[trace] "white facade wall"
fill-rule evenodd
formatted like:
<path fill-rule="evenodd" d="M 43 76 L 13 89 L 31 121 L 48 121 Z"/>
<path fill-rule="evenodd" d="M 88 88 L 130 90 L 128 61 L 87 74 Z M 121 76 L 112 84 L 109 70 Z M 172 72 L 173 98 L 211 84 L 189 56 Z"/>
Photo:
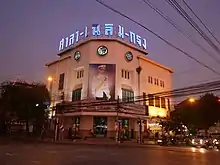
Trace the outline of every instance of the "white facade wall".
<path fill-rule="evenodd" d="M 52 76 L 54 81 L 53 82 L 53 87 L 51 92 L 53 96 L 59 96 L 61 91 L 58 91 L 59 74 L 65 73 L 64 88 L 62 91 L 65 93 L 65 100 L 71 101 L 72 91 L 78 87 L 82 87 L 82 99 L 87 99 L 88 85 L 89 64 L 116 64 L 115 92 L 115 99 L 117 96 L 122 97 L 122 92 L 121 88 L 130 88 L 134 91 L 134 95 L 137 96 L 142 95 L 144 91 L 148 94 L 160 92 L 165 91 L 170 91 L 172 88 L 172 74 L 170 70 L 158 64 L 147 59 L 137 58 L 138 57 L 145 57 L 145 53 L 127 44 L 121 43 L 117 40 L 102 40 L 98 39 L 88 41 L 77 46 L 73 49 L 69 51 L 63 53 L 61 57 L 59 58 L 60 62 L 51 63 L 48 65 L 48 69 L 47 76 Z M 148 76 L 151 76 L 160 80 L 163 80 L 165 86 L 163 87 L 148 83 Z M 97 53 L 97 48 L 102 45 L 106 46 L 108 49 L 108 53 L 105 57 L 100 57 Z M 123 69 L 131 72 L 131 77 L 129 80 L 121 77 L 121 70 Z M 134 56 L 132 61 L 128 62 L 125 59 L 125 53 L 129 51 L 132 52 Z M 138 89 L 138 75 L 135 69 L 140 65 L 142 69 L 140 76 L 140 92 Z M 75 61 L 73 57 L 76 50 L 81 52 L 81 58 L 79 61 Z M 83 78 L 76 79 L 77 70 L 82 70 L 80 69 L 84 70 L 84 74 Z M 148 110 L 153 111 L 159 108 L 152 107 Z M 55 97 L 55 101 L 56 99 L 59 97 Z"/>

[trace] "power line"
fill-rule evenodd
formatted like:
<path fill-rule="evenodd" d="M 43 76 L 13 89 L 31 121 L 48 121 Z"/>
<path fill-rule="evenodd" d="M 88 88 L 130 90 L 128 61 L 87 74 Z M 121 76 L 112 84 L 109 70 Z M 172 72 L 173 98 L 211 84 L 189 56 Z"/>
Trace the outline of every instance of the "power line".
<path fill-rule="evenodd" d="M 217 41 L 219 45 L 220 43 L 220 42 L 216 36 L 215 38 L 215 36 L 211 31 L 199 17 L 193 10 L 185 0 L 183 0 L 183 2 L 187 7 L 193 14 L 200 22 L 211 35 L 216 41 L 216 43 Z"/>
<path fill-rule="evenodd" d="M 207 50 L 194 40 L 188 35 L 182 31 L 180 27 L 178 27 L 178 25 L 166 15 L 158 8 L 151 2 L 148 0 L 141 0 L 157 13 L 169 23 L 175 28 L 183 35 L 188 38 L 188 39 L 202 50 L 207 54 L 213 59 L 220 64 L 220 59 L 216 58 L 214 55 L 207 51 Z"/>
<path fill-rule="evenodd" d="M 212 41 L 202 30 L 195 22 L 187 13 L 178 3 L 176 0 L 164 0 L 172 7 L 187 21 L 200 35 L 218 54 L 220 54 L 220 50 Z"/>
<path fill-rule="evenodd" d="M 129 17 L 117 10 L 107 5 L 101 1 L 100 0 L 96 0 L 96 1 L 110 10 L 111 10 L 116 13 L 122 16 L 135 23 L 141 27 L 145 29 L 157 37 L 161 40 L 163 41 L 170 46 L 177 50 L 185 55 L 198 63 L 204 67 L 210 70 L 218 75 L 220 75 L 220 73 L 208 66 L 202 62 L 201 62 L 194 57 L 184 51 L 178 47 L 166 40 L 162 37 L 156 33 L 152 31 L 152 30 L 138 22 Z"/>

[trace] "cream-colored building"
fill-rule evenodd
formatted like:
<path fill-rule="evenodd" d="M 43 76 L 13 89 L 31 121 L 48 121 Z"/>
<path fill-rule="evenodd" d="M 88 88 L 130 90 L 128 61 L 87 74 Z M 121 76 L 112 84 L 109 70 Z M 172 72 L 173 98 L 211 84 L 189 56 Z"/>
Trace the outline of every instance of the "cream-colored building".
<path fill-rule="evenodd" d="M 75 118 L 80 119 L 79 125 L 80 135 L 89 136 L 90 130 L 94 130 L 94 123 L 104 120 L 105 127 L 99 129 L 107 129 L 107 136 L 111 137 L 115 135 L 116 126 L 115 122 L 117 117 L 123 121 L 126 120 L 123 125 L 128 129 L 130 138 L 136 136 L 134 135 L 139 129 L 137 122 L 140 118 L 146 120 L 148 128 L 154 128 L 158 125 L 152 118 L 156 117 L 157 119 L 169 117 L 171 98 L 159 98 L 149 99 L 152 101 L 146 101 L 147 107 L 143 106 L 143 102 L 134 102 L 139 98 L 136 96 L 143 96 L 144 92 L 150 98 L 152 94 L 165 91 L 170 91 L 172 88 L 172 70 L 147 58 L 147 53 L 141 49 L 120 39 L 97 39 L 99 38 L 93 39 L 91 38 L 79 43 L 72 48 L 59 54 L 58 59 L 47 64 L 47 77 L 50 77 L 48 84 L 48 87 L 52 96 L 52 106 L 54 106 L 62 100 L 73 104 L 81 100 L 86 103 L 93 102 L 98 99 L 98 94 L 93 92 L 103 89 L 104 96 L 111 95 L 110 98 L 104 97 L 114 104 L 118 97 L 121 99 L 122 105 L 121 111 L 117 112 L 117 110 L 113 108 L 104 108 L 102 109 L 95 107 L 72 108 L 69 105 L 69 110 L 62 110 L 66 113 L 59 113 L 55 114 L 64 122 L 65 129 L 70 127 L 76 122 Z M 93 78 L 98 72 L 99 68 L 102 68 L 107 76 L 103 78 L 101 82 L 97 83 L 99 87 L 94 88 L 92 85 Z M 149 112 L 149 116 L 146 112 L 147 108 Z M 109 83 L 104 86 L 103 83 Z M 125 101 L 129 101 L 129 103 L 124 103 Z M 104 117 L 100 121 L 100 117 Z M 97 133 L 101 133 L 98 129 Z M 108 107 L 107 102 L 105 107 Z M 123 106 L 128 108 L 123 109 Z M 107 91 L 104 91 L 104 87 Z"/>

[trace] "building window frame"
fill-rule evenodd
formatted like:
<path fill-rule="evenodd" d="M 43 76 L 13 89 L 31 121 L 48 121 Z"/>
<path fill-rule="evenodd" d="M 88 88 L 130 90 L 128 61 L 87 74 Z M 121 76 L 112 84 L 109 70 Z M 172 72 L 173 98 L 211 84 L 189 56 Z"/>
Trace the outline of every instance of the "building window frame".
<path fill-rule="evenodd" d="M 134 91 L 129 89 L 122 88 L 121 91 L 122 89 L 122 102 L 134 102 Z"/>
<path fill-rule="evenodd" d="M 166 108 L 166 99 L 163 97 L 161 97 L 161 108 L 167 109 Z"/>
<path fill-rule="evenodd" d="M 154 96 L 152 94 L 148 94 L 149 102 L 148 100 L 149 104 L 147 105 L 151 106 L 154 106 Z"/>
<path fill-rule="evenodd" d="M 66 73 L 61 73 L 59 76 L 58 90 L 63 90 L 64 88 L 65 74 Z"/>
<path fill-rule="evenodd" d="M 82 90 L 82 88 L 78 88 L 72 91 L 72 101 L 77 101 L 81 100 Z"/>
<path fill-rule="evenodd" d="M 80 69 L 82 70 L 78 70 L 76 71 L 76 75 L 77 79 L 83 78 L 84 76 L 84 70 Z"/>
<path fill-rule="evenodd" d="M 155 107 L 161 108 L 160 107 L 160 97 L 156 96 L 155 97 Z"/>
<path fill-rule="evenodd" d="M 131 71 L 126 70 L 122 69 L 121 72 L 121 77 L 128 80 L 131 79 Z"/>

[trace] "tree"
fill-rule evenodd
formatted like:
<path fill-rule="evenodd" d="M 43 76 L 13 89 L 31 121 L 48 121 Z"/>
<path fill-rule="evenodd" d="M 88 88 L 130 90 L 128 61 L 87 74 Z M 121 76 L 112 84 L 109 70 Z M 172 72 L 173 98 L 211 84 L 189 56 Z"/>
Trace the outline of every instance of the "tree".
<path fill-rule="evenodd" d="M 210 126 L 214 125 L 214 123 L 219 121 L 220 119 L 220 105 L 219 98 L 213 94 L 212 93 L 208 93 L 200 97 L 199 102 L 198 113 L 198 117 L 200 120 L 199 127 L 204 129 L 207 130 Z"/>
<path fill-rule="evenodd" d="M 172 111 L 171 114 L 171 119 L 176 122 L 182 123 L 188 127 L 192 127 L 196 125 L 198 125 L 199 122 L 197 117 L 198 107 L 198 101 L 193 102 L 195 103 L 190 103 L 188 99 L 187 99 L 183 101 L 182 102 L 175 106 L 175 111 Z"/>
<path fill-rule="evenodd" d="M 3 111 L 11 114 L 19 120 L 23 120 L 26 124 L 26 129 L 28 133 L 29 131 L 29 123 L 32 122 L 36 124 L 43 123 L 46 116 L 46 112 L 45 110 L 47 107 L 46 103 L 50 102 L 50 95 L 45 85 L 43 84 L 38 83 L 34 83 L 30 84 L 25 82 L 19 81 L 16 82 L 5 82 L 1 84 L 1 92 L 2 108 L 5 110 Z"/>
<path fill-rule="evenodd" d="M 171 119 L 175 121 L 181 122 L 186 125 L 187 125 L 187 127 L 193 131 L 196 131 L 193 129 L 203 129 L 207 130 L 211 125 L 214 125 L 214 123 L 220 120 L 220 105 L 219 98 L 211 93 L 207 93 L 199 98 L 200 99 L 193 101 L 195 102 L 189 102 L 189 99 L 187 99 L 175 106 L 175 111 L 171 112 Z"/>

